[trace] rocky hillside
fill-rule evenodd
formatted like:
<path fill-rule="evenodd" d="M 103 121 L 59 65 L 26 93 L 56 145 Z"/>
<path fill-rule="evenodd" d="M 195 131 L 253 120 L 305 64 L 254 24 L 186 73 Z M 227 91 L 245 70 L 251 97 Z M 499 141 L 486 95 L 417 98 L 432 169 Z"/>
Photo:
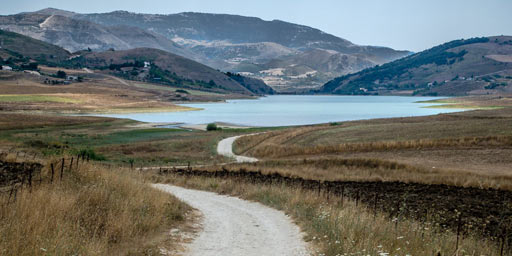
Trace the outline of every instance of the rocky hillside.
<path fill-rule="evenodd" d="M 366 95 L 389 94 L 418 95 L 442 95 L 446 96 L 459 95 L 493 94 L 501 92 L 512 92 L 512 37 L 507 36 L 476 38 L 464 40 L 456 40 L 407 57 L 396 61 L 337 78 L 325 84 L 318 92 L 323 93 Z"/>
<path fill-rule="evenodd" d="M 81 14 L 54 9 L 45 9 L 37 12 L 6 16 L 0 16 L 0 28 L 20 33 L 52 43 L 73 51 L 89 48 L 93 50 L 103 51 L 112 48 L 120 50 L 142 47 L 156 48 L 186 57 L 223 71 L 228 71 L 262 79 L 268 84 L 281 91 L 295 91 L 318 87 L 330 79 L 400 58 L 410 53 L 406 51 L 397 51 L 384 47 L 360 46 L 313 28 L 277 20 L 267 21 L 257 18 L 232 15 L 193 13 L 185 13 L 166 15 L 139 14 L 120 11 L 96 14 Z"/>
<path fill-rule="evenodd" d="M 119 50 L 123 50 L 144 47 L 159 49 L 189 57 L 194 57 L 194 54 L 181 47 L 175 43 L 160 35 L 143 29 L 121 25 L 115 26 L 104 26 L 83 20 L 76 19 L 72 18 L 73 14 L 69 13 L 66 17 L 59 14 L 67 14 L 62 11 L 54 11 L 58 14 L 51 14 L 51 10 L 32 13 L 25 13 L 8 16 L 0 16 L 0 29 L 18 33 L 62 47 L 72 52 L 88 49 L 99 51 L 107 50 L 111 48 Z"/>
<path fill-rule="evenodd" d="M 197 13 L 184 13 L 168 15 L 161 15 L 139 14 L 120 11 L 110 13 L 78 15 L 74 18 L 83 19 L 100 24 L 111 26 L 120 24 L 142 28 L 160 34 L 203 57 L 203 62 L 222 70 L 238 72 L 254 77 L 262 78 L 266 83 L 281 91 L 289 90 L 293 91 L 299 87 L 315 87 L 334 77 L 388 62 L 407 55 L 408 51 L 396 51 L 391 48 L 356 45 L 347 40 L 328 34 L 313 28 L 277 20 L 267 21 L 258 18 L 233 15 Z M 324 53 L 328 52 L 329 57 L 319 56 L 313 56 L 318 61 L 312 62 L 303 61 L 316 53 Z M 274 72 L 276 68 L 280 68 L 280 72 Z"/>

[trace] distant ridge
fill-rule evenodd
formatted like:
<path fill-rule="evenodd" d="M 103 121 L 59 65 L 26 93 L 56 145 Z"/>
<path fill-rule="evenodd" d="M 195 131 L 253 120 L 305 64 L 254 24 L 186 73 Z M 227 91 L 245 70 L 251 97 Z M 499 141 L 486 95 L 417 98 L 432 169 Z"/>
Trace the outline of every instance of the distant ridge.
<path fill-rule="evenodd" d="M 0 28 L 19 33 L 60 46 L 72 52 L 89 48 L 95 51 L 103 51 L 113 48 L 117 50 L 126 50 L 144 47 L 159 49 L 191 59 L 225 72 L 234 72 L 261 79 L 279 91 L 294 92 L 317 88 L 332 78 L 391 61 L 409 55 L 408 51 L 397 51 L 390 48 L 356 45 L 346 40 L 310 27 L 277 20 L 267 21 L 254 17 L 246 17 L 238 15 L 195 13 L 191 12 L 166 15 L 132 13 L 124 11 L 116 11 L 108 13 L 82 14 L 52 8 L 48 8 L 35 12 L 4 16 L 0 16 Z"/>
<path fill-rule="evenodd" d="M 355 95 L 375 95 L 390 94 L 413 95 L 445 96 L 505 93 L 512 93 L 512 36 L 498 36 L 494 37 L 475 38 L 464 40 L 455 40 L 392 62 L 333 79 L 324 85 L 318 92 Z"/>

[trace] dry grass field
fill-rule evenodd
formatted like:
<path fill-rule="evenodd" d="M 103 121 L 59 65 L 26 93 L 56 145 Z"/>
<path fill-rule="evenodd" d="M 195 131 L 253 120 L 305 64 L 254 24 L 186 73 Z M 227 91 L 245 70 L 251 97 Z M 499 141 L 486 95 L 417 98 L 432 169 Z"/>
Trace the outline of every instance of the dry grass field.
<path fill-rule="evenodd" d="M 83 162 L 73 168 L 65 166 L 63 177 L 59 178 L 59 167 L 54 179 L 51 178 L 50 163 L 58 167 L 58 161 L 48 158 L 40 176 L 35 177 L 32 183 L 19 186 L 15 194 L 9 192 L 10 187 L 1 187 L 0 202 L 0 254 L 5 255 L 160 255 L 160 249 L 165 248 L 171 250 L 178 247 L 169 235 L 168 230 L 175 228 L 185 221 L 185 216 L 190 209 L 186 205 L 169 195 L 151 188 L 138 173 L 125 169 L 110 170 L 100 165 Z"/>
<path fill-rule="evenodd" d="M 85 254 L 143 254 L 155 249 L 155 241 L 162 241 L 161 230 L 154 224 L 162 220 L 162 210 L 148 216 L 144 209 L 132 216 L 125 208 L 154 207 L 165 203 L 161 194 L 146 187 L 143 181 L 164 182 L 230 194 L 257 201 L 286 212 L 297 221 L 317 248 L 318 254 L 337 255 L 348 253 L 377 255 L 383 253 L 402 255 L 437 255 L 500 255 L 501 244 L 510 253 L 509 234 L 497 235 L 495 228 L 492 239 L 467 227 L 458 236 L 454 223 L 453 209 L 447 210 L 451 218 L 440 223 L 436 212 L 426 219 L 404 214 L 397 221 L 394 216 L 394 203 L 401 192 L 394 185 L 407 187 L 412 199 L 404 209 L 432 210 L 447 209 L 453 200 L 463 200 L 463 205 L 457 205 L 456 209 L 476 208 L 469 215 L 477 221 L 481 221 L 480 210 L 490 203 L 498 210 L 500 201 L 493 197 L 486 201 L 473 196 L 490 188 L 512 191 L 512 112 L 510 96 L 492 96 L 476 98 L 449 99 L 469 107 L 487 107 L 481 110 L 421 117 L 367 120 L 288 128 L 266 129 L 226 129 L 208 132 L 153 127 L 129 120 L 93 117 L 52 115 L 47 112 L 68 112 L 86 109 L 86 104 L 117 111 L 127 110 L 125 103 L 147 110 L 157 106 L 137 105 L 136 101 L 154 98 L 156 103 L 164 100 L 160 94 L 150 94 L 155 85 L 133 85 L 141 89 L 120 93 L 125 86 L 102 76 L 108 86 L 83 83 L 69 85 L 65 92 L 57 92 L 62 88 L 26 83 L 24 88 L 2 87 L 6 80 L 0 81 L 0 90 L 5 100 L 0 95 L 0 105 L 10 111 L 0 114 L 0 150 L 4 152 L 13 149 L 27 153 L 40 161 L 87 152 L 93 161 L 111 166 L 112 170 L 93 163 L 88 167 L 90 171 L 77 173 L 58 186 L 43 186 L 19 194 L 17 203 L 1 211 L 3 223 L 14 223 L 0 227 L 0 232 L 13 232 L 13 227 L 20 232 L 16 235 L 31 237 L 24 243 L 15 244 L 14 235 L 0 241 L 3 252 L 26 255 L 43 248 L 54 254 L 80 253 Z M 229 179 L 167 175 L 143 175 L 130 171 L 130 167 L 185 166 L 190 164 L 211 171 L 240 170 L 269 174 L 276 173 L 286 176 L 325 182 L 343 182 L 362 189 L 343 198 L 282 184 L 254 184 L 234 179 Z M 259 163 L 217 165 L 231 161 L 216 154 L 216 145 L 222 138 L 260 132 L 266 132 L 236 140 L 235 151 L 239 154 L 251 155 L 262 159 Z M 80 219 L 98 218 L 105 232 L 100 235 L 87 236 L 91 231 L 67 237 L 77 226 L 66 226 Z M 45 218 L 35 212 L 48 212 L 48 216 L 63 219 L 61 231 L 56 230 L 53 223 L 39 222 L 47 226 L 26 226 L 37 231 L 32 238 L 21 225 L 31 219 Z M 63 212 L 72 211 L 77 204 L 89 207 L 84 194 L 92 194 L 95 202 L 108 207 L 75 212 L 64 216 L 45 207 L 50 206 Z M 393 206 L 374 211 L 372 200 L 376 194 L 382 195 L 381 201 Z M 130 228 L 131 218 L 147 218 L 147 226 Z M 452 196 L 462 187 L 477 189 L 464 197 Z M 53 196 L 66 199 L 43 205 L 37 202 Z M 182 216 L 187 207 L 179 206 L 173 216 Z M 133 197 L 134 203 L 118 205 L 127 196 Z M 119 221 L 128 222 L 128 227 L 119 227 L 114 215 L 120 216 Z M 65 238 L 71 246 L 63 249 L 58 242 Z M 504 206 L 500 213 L 509 216 L 510 206 Z M 85 240 L 87 246 L 75 247 L 75 242 Z M 101 212 L 100 216 L 85 216 L 86 212 Z M 130 244 L 129 251 L 116 251 L 126 244 Z M 174 222 L 159 228 L 168 228 L 180 221 Z M 129 190 L 122 190 L 124 186 L 134 186 Z M 52 239 L 40 241 L 42 235 Z M 448 222 L 449 228 L 438 224 Z M 437 207 L 428 207 L 428 203 L 434 203 Z M 94 100 L 96 93 L 103 96 Z M 146 202 L 146 196 L 155 199 Z M 91 229 L 101 229 L 91 224 Z M 20 216 L 16 212 L 28 212 Z"/>
<path fill-rule="evenodd" d="M 355 200 L 332 195 L 322 194 L 306 189 L 298 188 L 275 182 L 268 184 L 253 183 L 238 179 L 234 179 L 193 176 L 183 176 L 171 174 L 165 175 L 159 175 L 151 174 L 151 178 L 158 183 L 170 183 L 191 188 L 211 191 L 231 195 L 258 202 L 283 211 L 294 219 L 306 234 L 306 240 L 314 245 L 314 255 L 500 255 L 501 251 L 500 245 L 490 240 L 485 240 L 468 233 L 459 234 L 436 224 L 436 222 L 420 222 L 407 218 L 405 214 L 392 219 L 385 213 L 375 212 L 371 204 L 358 204 Z"/>
<path fill-rule="evenodd" d="M 371 180 L 412 182 L 512 189 L 512 108 L 510 108 L 510 98 L 501 97 L 500 102 L 508 102 L 499 109 L 481 110 L 432 116 L 358 121 L 279 130 L 254 136 L 244 137 L 236 142 L 236 152 L 270 160 L 244 167 L 252 170 L 261 169 L 299 175 L 304 177 L 331 180 Z M 465 104 L 482 105 L 490 104 L 485 100 L 478 97 L 479 101 L 464 99 Z M 303 163 L 304 158 L 308 160 L 308 164 Z"/>
<path fill-rule="evenodd" d="M 93 73 L 82 70 L 60 69 L 41 66 L 41 76 L 18 72 L 0 71 L 0 108 L 4 111 L 29 111 L 33 112 L 82 113 L 157 112 L 188 111 L 193 109 L 176 105 L 175 102 L 201 101 L 217 101 L 237 97 L 248 97 L 240 95 L 221 94 L 146 83 L 126 80 L 102 73 Z M 50 76 L 56 74 L 59 70 L 64 71 L 69 75 L 81 77 L 84 82 L 73 82 L 69 84 L 44 84 L 45 80 L 65 81 Z"/>

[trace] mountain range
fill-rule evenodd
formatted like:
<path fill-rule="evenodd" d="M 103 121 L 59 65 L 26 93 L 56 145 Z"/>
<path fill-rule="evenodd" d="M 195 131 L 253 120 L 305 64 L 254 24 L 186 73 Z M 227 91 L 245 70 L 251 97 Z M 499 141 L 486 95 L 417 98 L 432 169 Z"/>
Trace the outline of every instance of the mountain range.
<path fill-rule="evenodd" d="M 228 73 L 223 73 L 192 60 L 162 50 L 150 48 L 138 48 L 127 50 L 110 50 L 98 52 L 86 50 L 72 53 L 58 46 L 54 45 L 16 33 L 0 30 L 0 66 L 6 65 L 17 70 L 37 70 L 37 66 L 41 64 L 55 67 L 78 68 L 87 68 L 130 80 L 142 81 L 182 88 L 194 89 L 225 94 L 253 95 L 274 94 L 273 90 L 262 81 Z"/>
<path fill-rule="evenodd" d="M 453 96 L 512 93 L 512 36 L 495 36 L 452 41 L 415 54 L 386 64 L 366 69 L 359 72 L 336 78 L 325 84 L 318 92 L 323 93 L 358 95 L 384 95 L 388 94 L 442 96 Z"/>
<path fill-rule="evenodd" d="M 310 27 L 290 23 L 278 20 L 266 21 L 258 18 L 233 15 L 197 13 L 183 13 L 166 15 L 142 14 L 118 11 L 108 13 L 82 14 L 49 8 L 41 11 L 4 16 L 0 16 L 0 29 L 15 32 L 60 46 L 71 52 L 87 49 L 94 51 L 104 51 L 109 49 L 124 50 L 139 48 L 155 48 L 185 57 L 225 72 L 239 73 L 243 75 L 264 80 L 267 84 L 280 91 L 287 92 L 307 91 L 312 88 L 317 88 L 333 78 L 392 61 L 411 54 L 407 51 L 397 51 L 387 47 L 362 46 L 354 44 L 349 41 Z"/>

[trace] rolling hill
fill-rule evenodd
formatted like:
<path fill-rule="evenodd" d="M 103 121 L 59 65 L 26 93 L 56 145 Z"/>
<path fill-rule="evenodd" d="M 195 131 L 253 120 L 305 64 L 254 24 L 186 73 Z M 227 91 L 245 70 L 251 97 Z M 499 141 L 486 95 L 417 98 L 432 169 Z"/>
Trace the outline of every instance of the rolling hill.
<path fill-rule="evenodd" d="M 360 95 L 397 94 L 406 95 L 441 95 L 445 96 L 460 95 L 494 94 L 501 92 L 512 92 L 512 36 L 496 36 L 452 41 L 427 50 L 389 63 L 337 78 L 325 84 L 318 92 L 339 94 Z"/>
<path fill-rule="evenodd" d="M 37 69 L 37 65 L 28 67 L 29 63 L 49 65 L 59 67 L 66 67 L 98 69 L 104 72 L 128 79 L 145 81 L 154 83 L 221 93 L 254 94 L 274 94 L 273 90 L 260 80 L 252 79 L 237 75 L 232 79 L 226 74 L 194 61 L 162 50 L 149 48 L 139 48 L 121 51 L 112 50 L 100 52 L 82 51 L 72 54 L 60 47 L 16 33 L 0 30 L 0 64 L 7 64 L 18 69 Z M 146 66 L 144 62 L 152 63 Z"/>
<path fill-rule="evenodd" d="M 0 30 L 0 57 L 4 59 L 15 58 L 13 59 L 23 58 L 27 58 L 35 60 L 42 63 L 66 61 L 72 54 L 60 47 L 16 33 Z"/>
<path fill-rule="evenodd" d="M 398 51 L 385 47 L 363 46 L 354 44 L 349 41 L 307 26 L 299 25 L 277 20 L 267 21 L 258 18 L 233 15 L 197 13 L 184 13 L 165 15 L 142 14 L 119 11 L 109 13 L 83 14 L 48 8 L 40 11 L 6 16 L 0 16 L 0 28 L 19 33 L 58 45 L 72 52 L 89 48 L 95 51 L 103 51 L 113 48 L 117 50 L 126 50 L 136 48 L 155 48 L 176 54 L 199 62 L 219 70 L 233 72 L 261 79 L 280 91 L 289 91 L 306 90 L 319 87 L 332 78 L 398 59 L 410 53 L 406 51 Z"/>
<path fill-rule="evenodd" d="M 258 86 L 262 88 L 255 87 L 253 91 L 245 87 L 225 74 L 197 62 L 162 50 L 147 48 L 136 48 L 136 49 L 117 51 L 91 52 L 86 52 L 79 58 L 73 60 L 74 64 L 81 66 L 97 69 L 109 70 L 115 74 L 130 79 L 143 80 L 155 83 L 166 84 L 188 88 L 226 93 L 253 94 L 259 94 L 257 90 L 268 90 L 269 88 L 263 83 Z M 150 67 L 144 67 L 144 62 L 150 63 Z"/>
<path fill-rule="evenodd" d="M 331 78 L 397 59 L 410 54 L 406 51 L 398 51 L 385 47 L 363 46 L 354 44 L 349 41 L 310 27 L 277 20 L 267 21 L 258 18 L 233 15 L 197 13 L 183 13 L 167 15 L 140 14 L 121 11 L 108 13 L 76 15 L 73 17 L 109 26 L 122 24 L 142 28 L 160 34 L 208 60 L 213 60 L 208 64 L 218 69 L 237 72 L 262 79 L 268 84 L 281 91 L 293 91 L 304 87 L 308 88 L 320 86 Z M 303 60 L 318 52 L 329 52 L 332 58 L 318 57 L 316 62 L 308 62 Z M 272 71 L 274 64 L 280 63 L 278 68 L 284 72 L 278 74 Z"/>

